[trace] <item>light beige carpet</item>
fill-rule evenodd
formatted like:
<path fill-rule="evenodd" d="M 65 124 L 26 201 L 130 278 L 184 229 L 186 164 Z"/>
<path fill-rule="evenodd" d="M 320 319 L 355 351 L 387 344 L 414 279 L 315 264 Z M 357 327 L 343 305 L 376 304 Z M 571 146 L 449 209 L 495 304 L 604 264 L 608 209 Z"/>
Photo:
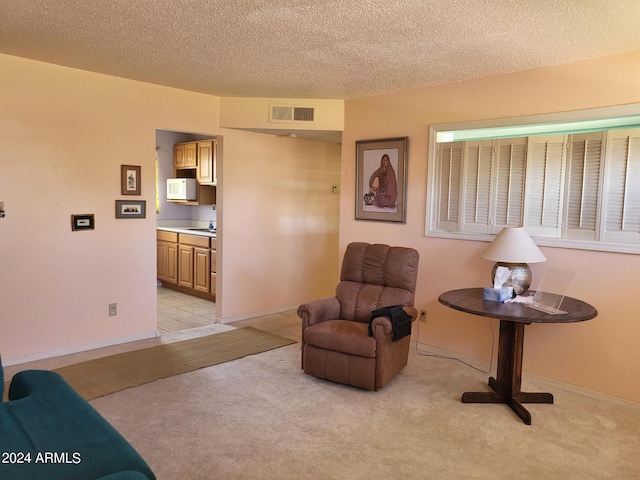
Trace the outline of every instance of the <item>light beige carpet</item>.
<path fill-rule="evenodd" d="M 556 399 L 553 405 L 527 404 L 533 418 L 532 426 L 525 425 L 506 405 L 460 403 L 462 391 L 488 390 L 487 375 L 453 361 L 410 353 L 408 366 L 380 392 L 369 392 L 305 376 L 300 367 L 300 345 L 297 344 L 171 377 L 93 400 L 91 404 L 130 441 L 161 480 L 562 480 L 640 480 L 640 410 L 581 397 L 525 378 L 522 385 L 526 391 L 551 391 Z"/>
<path fill-rule="evenodd" d="M 88 400 L 167 377 L 226 362 L 295 343 L 295 341 L 250 327 L 244 327 L 215 334 L 108 356 L 55 369 L 84 399 Z"/>

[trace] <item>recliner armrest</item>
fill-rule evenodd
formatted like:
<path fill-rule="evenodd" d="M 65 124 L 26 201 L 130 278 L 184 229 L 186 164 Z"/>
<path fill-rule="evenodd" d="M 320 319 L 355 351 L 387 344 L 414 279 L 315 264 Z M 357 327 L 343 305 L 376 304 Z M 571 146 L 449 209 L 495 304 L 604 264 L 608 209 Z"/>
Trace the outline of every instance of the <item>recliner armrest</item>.
<path fill-rule="evenodd" d="M 319 299 L 300 305 L 297 311 L 297 315 L 303 320 L 302 329 L 326 320 L 338 319 L 340 314 L 340 303 L 337 297 L 329 297 L 325 298 Z"/>
<path fill-rule="evenodd" d="M 385 335 L 391 335 L 393 331 L 393 328 L 390 316 L 386 315 L 374 318 L 371 323 L 372 330 L 375 332 L 377 326 L 382 326 Z M 411 306 L 403 306 L 403 310 L 409 315 L 411 316 L 411 322 L 415 321 L 417 317 L 418 313 L 416 308 Z"/>
<path fill-rule="evenodd" d="M 371 327 L 373 332 L 377 331 L 376 327 L 381 326 L 383 329 L 384 335 L 391 335 L 393 331 L 393 328 L 390 316 L 386 315 L 382 315 L 384 316 L 379 316 L 374 318 L 371 322 Z"/>

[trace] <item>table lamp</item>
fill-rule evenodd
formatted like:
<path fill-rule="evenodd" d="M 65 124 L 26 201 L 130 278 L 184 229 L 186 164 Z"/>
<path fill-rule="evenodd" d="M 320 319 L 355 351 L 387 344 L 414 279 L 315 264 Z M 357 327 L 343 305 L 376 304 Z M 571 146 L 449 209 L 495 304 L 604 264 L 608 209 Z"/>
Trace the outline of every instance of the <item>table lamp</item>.
<path fill-rule="evenodd" d="M 483 258 L 495 261 L 491 276 L 492 284 L 494 279 L 496 271 L 499 266 L 504 266 L 510 269 L 510 274 L 504 286 L 513 286 L 514 293 L 519 295 L 527 291 L 530 286 L 532 277 L 531 270 L 528 263 L 536 263 L 546 261 L 546 257 L 531 238 L 523 227 L 504 227 L 498 234 L 482 254 Z"/>

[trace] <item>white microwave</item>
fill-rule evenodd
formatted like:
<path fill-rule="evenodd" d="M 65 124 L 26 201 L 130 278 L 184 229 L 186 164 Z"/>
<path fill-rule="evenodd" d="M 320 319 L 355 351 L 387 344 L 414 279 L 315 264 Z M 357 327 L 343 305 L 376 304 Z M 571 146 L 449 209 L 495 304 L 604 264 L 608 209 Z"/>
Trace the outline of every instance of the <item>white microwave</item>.
<path fill-rule="evenodd" d="M 167 180 L 167 200 L 182 200 L 180 201 L 196 200 L 197 181 L 193 178 L 172 178 Z"/>

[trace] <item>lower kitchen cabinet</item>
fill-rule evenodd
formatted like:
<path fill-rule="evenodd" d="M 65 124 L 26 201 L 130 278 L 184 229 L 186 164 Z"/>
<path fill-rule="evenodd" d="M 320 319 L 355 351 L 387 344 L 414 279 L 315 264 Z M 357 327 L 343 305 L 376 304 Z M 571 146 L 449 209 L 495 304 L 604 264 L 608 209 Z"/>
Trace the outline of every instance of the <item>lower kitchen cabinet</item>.
<path fill-rule="evenodd" d="M 216 290 L 215 285 L 216 239 L 206 236 L 185 234 L 158 230 L 157 235 L 157 278 L 164 283 L 167 287 L 215 301 Z"/>
<path fill-rule="evenodd" d="M 178 284 L 178 234 L 173 232 L 158 231 L 157 240 L 157 278 L 163 282 L 174 284 Z"/>
<path fill-rule="evenodd" d="M 194 247 L 194 264 L 193 287 L 195 290 L 207 293 L 210 293 L 210 250 L 207 248 Z"/>
<path fill-rule="evenodd" d="M 194 248 L 190 245 L 179 244 L 178 249 L 178 262 L 179 268 L 178 285 L 188 288 L 193 288 L 194 284 L 193 279 L 193 274 L 194 270 L 193 259 Z"/>

